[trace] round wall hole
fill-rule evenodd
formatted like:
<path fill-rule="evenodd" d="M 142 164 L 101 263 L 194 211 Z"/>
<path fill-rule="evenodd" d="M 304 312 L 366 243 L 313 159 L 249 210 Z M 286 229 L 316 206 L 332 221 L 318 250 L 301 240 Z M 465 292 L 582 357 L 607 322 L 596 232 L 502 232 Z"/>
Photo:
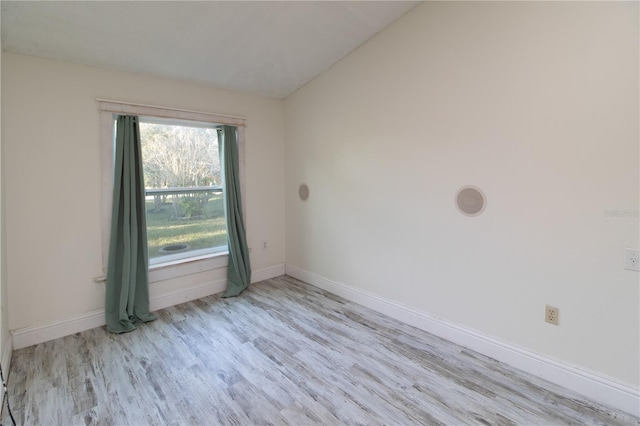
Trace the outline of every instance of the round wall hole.
<path fill-rule="evenodd" d="M 479 188 L 472 186 L 464 186 L 457 191 L 455 198 L 455 203 L 458 210 L 463 214 L 467 216 L 478 216 L 483 212 L 486 206 L 486 198 Z"/>
<path fill-rule="evenodd" d="M 309 189 L 307 185 L 306 184 L 302 184 L 299 186 L 298 193 L 299 197 L 302 201 L 306 201 L 308 199 L 309 195 Z"/>

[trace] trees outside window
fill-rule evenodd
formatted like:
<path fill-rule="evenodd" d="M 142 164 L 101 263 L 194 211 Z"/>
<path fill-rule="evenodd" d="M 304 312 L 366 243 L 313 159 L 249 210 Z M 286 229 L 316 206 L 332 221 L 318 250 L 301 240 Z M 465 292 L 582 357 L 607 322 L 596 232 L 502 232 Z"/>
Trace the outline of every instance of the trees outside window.
<path fill-rule="evenodd" d="M 140 126 L 145 186 L 147 197 L 147 227 L 150 263 L 155 263 L 169 259 L 188 257 L 214 251 L 226 250 L 226 226 L 224 214 L 220 160 L 216 127 L 212 125 L 174 123 L 169 120 L 164 121 L 156 118 L 149 122 L 142 118 Z"/>

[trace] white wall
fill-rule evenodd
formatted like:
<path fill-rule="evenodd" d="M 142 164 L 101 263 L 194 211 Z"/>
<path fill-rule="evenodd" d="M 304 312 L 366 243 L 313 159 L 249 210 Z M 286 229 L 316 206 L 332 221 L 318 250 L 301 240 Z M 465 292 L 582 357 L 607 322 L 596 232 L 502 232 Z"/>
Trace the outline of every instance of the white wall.
<path fill-rule="evenodd" d="M 52 323 L 102 309 L 104 301 L 104 284 L 95 284 L 92 278 L 101 274 L 101 196 L 100 117 L 96 97 L 246 117 L 246 213 L 249 244 L 257 248 L 262 240 L 269 240 L 269 250 L 252 250 L 252 270 L 257 271 L 284 263 L 284 228 L 283 101 L 220 90 L 208 86 L 74 65 L 5 52 L 2 63 L 4 128 L 4 146 L 8 296 L 10 301 L 9 326 L 12 330 Z M 151 284 L 150 292 L 152 299 L 224 277 L 224 269 Z"/>
<path fill-rule="evenodd" d="M 2 111 L 2 75 L 1 71 L 2 57 L 3 53 L 0 47 L 0 361 L 6 379 L 8 375 L 12 349 L 8 323 L 6 266 L 5 268 L 6 258 L 5 217 L 4 210 L 5 205 L 4 198 L 5 196 L 3 160 L 3 153 L 4 149 L 3 140 Z"/>
<path fill-rule="evenodd" d="M 638 3 L 430 2 L 422 4 L 285 101 L 286 157 L 286 265 L 402 303 L 500 340 L 636 387 L 639 382 L 639 274 L 623 270 L 623 248 L 638 247 L 639 164 Z M 460 215 L 454 206 L 454 194 L 462 185 L 477 185 L 489 198 L 485 212 L 475 219 Z M 545 303 L 560 307 L 559 327 L 543 321 Z M 306 203 L 297 199 L 297 187 L 306 181 L 312 194 Z M 624 210 L 621 217 L 607 217 L 606 210 Z"/>

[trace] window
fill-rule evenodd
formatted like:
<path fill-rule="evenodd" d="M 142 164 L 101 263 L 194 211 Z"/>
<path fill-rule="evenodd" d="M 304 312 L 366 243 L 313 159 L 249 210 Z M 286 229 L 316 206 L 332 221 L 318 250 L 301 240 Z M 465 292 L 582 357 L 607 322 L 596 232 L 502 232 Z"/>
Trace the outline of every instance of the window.
<path fill-rule="evenodd" d="M 208 123 L 188 122 L 148 117 L 140 117 L 142 155 L 145 183 L 147 230 L 149 260 L 151 265 L 164 262 L 219 252 L 227 250 L 226 224 L 223 199 L 222 177 L 216 125 Z"/>
<path fill-rule="evenodd" d="M 224 124 L 237 127 L 240 169 L 240 182 L 243 187 L 244 165 L 244 118 L 103 100 L 99 100 L 101 113 L 102 153 L 103 166 L 102 178 L 103 213 L 102 226 L 103 271 L 107 271 L 113 187 L 114 116 L 128 114 L 140 116 L 141 139 L 146 196 L 148 241 L 150 269 L 163 268 L 163 278 L 179 276 L 185 273 L 222 266 L 222 261 L 226 266 L 226 257 L 219 256 L 227 253 L 226 225 L 224 212 L 222 178 L 217 136 L 217 126 Z M 205 265 L 189 267 L 187 263 L 179 265 L 193 260 L 209 262 Z M 167 268 L 179 268 L 173 273 Z"/>

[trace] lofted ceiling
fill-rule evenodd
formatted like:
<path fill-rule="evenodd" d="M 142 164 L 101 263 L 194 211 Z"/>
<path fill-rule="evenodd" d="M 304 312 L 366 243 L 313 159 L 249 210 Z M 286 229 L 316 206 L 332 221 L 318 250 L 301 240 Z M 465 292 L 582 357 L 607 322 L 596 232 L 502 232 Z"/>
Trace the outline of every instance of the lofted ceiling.
<path fill-rule="evenodd" d="M 233 1 L 206 1 L 202 2 L 180 1 L 3 1 L 1 5 L 1 33 L 3 50 L 86 65 L 210 84 L 215 86 L 277 98 L 284 98 L 324 71 L 415 6 L 418 2 L 392 1 L 259 1 L 255 2 Z"/>

